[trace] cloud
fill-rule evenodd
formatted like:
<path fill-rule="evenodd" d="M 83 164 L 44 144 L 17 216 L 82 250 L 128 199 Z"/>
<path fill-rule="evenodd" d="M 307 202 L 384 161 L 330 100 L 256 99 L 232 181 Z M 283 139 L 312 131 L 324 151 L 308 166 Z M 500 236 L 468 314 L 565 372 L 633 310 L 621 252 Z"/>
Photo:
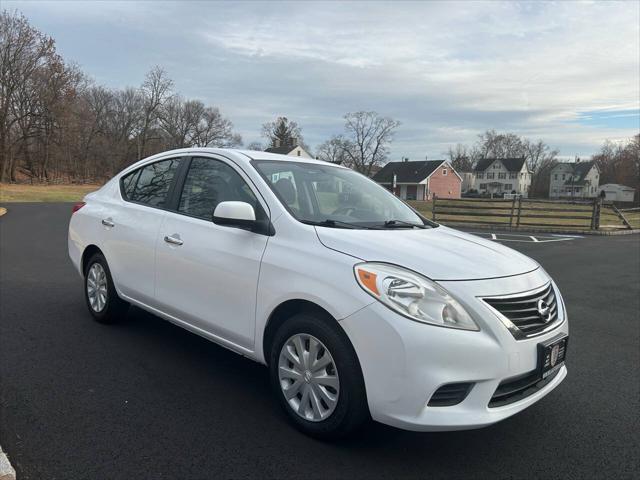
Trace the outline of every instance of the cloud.
<path fill-rule="evenodd" d="M 391 157 L 438 158 L 451 144 L 474 141 L 477 134 L 490 127 L 543 139 L 567 155 L 593 153 L 605 138 L 628 138 L 640 129 L 637 123 L 619 121 L 600 115 L 597 122 L 582 121 L 589 112 L 632 113 L 640 109 L 640 5 L 636 2 L 370 2 L 180 2 L 100 2 L 79 4 L 72 2 L 19 3 L 5 1 L 5 8 L 20 8 L 38 27 L 56 38 L 64 57 L 75 60 L 100 81 L 115 86 L 140 83 L 145 70 L 157 62 L 166 66 L 181 93 L 219 106 L 232 119 L 247 141 L 258 139 L 260 124 L 282 113 L 300 122 L 308 143 L 314 145 L 341 131 L 343 113 L 356 110 L 374 110 L 401 120 Z"/>

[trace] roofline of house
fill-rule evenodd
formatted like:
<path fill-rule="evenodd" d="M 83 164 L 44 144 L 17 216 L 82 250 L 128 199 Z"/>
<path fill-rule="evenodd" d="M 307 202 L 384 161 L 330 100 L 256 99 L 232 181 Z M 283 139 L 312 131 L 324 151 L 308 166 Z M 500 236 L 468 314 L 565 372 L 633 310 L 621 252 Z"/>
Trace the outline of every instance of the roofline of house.
<path fill-rule="evenodd" d="M 441 164 L 446 164 L 451 171 L 455 173 L 455 175 L 460 179 L 461 183 L 463 180 L 459 173 L 455 169 L 448 160 L 432 160 L 435 161 L 439 161 L 440 163 L 433 170 L 430 174 L 421 180 L 416 182 L 396 182 L 396 185 L 404 185 L 423 184 L 423 182 L 428 181 L 431 176 L 443 165 Z M 389 181 L 376 181 L 377 183 L 382 184 L 393 184 L 393 180 Z M 407 163 L 405 162 L 388 162 L 391 163 Z"/>

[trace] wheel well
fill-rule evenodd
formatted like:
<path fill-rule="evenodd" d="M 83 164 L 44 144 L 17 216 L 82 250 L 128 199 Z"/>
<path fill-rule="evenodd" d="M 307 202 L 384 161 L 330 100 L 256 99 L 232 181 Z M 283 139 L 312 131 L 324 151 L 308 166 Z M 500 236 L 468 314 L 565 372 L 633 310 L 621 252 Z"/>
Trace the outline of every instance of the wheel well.
<path fill-rule="evenodd" d="M 289 300 L 281 304 L 273 311 L 268 320 L 263 338 L 263 351 L 265 360 L 268 365 L 269 362 L 273 338 L 279 327 L 289 318 L 295 314 L 303 312 L 314 313 L 320 314 L 320 316 L 335 321 L 334 317 L 327 311 L 315 303 L 305 300 L 297 299 L 299 300 Z"/>
<path fill-rule="evenodd" d="M 95 254 L 98 253 L 102 253 L 100 249 L 95 245 L 90 245 L 85 248 L 85 249 L 82 256 L 81 263 L 81 268 L 84 275 L 86 262 Z"/>

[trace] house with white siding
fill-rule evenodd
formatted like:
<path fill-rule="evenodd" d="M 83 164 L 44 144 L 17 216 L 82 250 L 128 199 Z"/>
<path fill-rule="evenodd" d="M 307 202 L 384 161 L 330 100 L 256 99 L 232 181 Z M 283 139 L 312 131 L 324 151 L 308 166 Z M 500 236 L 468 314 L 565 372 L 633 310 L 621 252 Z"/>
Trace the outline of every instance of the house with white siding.
<path fill-rule="evenodd" d="M 598 189 L 599 181 L 599 171 L 594 161 L 578 161 L 574 162 L 568 162 L 558 163 L 552 170 L 550 175 L 549 194 L 550 198 L 568 197 L 577 198 L 594 198 L 599 194 L 600 190 Z"/>
<path fill-rule="evenodd" d="M 301 157 L 304 158 L 312 158 L 310 154 L 304 150 L 301 146 L 297 144 L 285 145 L 281 145 L 279 140 L 276 138 L 275 146 L 270 147 L 265 150 L 266 152 L 284 155 Z"/>
<path fill-rule="evenodd" d="M 513 193 L 518 194 L 524 197 L 528 197 L 529 188 L 531 183 L 531 172 L 524 157 L 520 158 L 508 158 L 502 159 L 488 158 L 480 159 L 472 172 L 465 177 L 465 191 L 474 190 L 481 194 L 496 194 Z"/>

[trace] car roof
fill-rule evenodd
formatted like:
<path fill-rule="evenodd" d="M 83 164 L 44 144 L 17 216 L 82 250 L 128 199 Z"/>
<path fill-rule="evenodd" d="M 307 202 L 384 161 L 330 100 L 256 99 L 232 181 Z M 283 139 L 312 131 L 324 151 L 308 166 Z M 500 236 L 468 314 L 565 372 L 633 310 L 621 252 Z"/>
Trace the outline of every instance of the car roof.
<path fill-rule="evenodd" d="M 161 157 L 182 154 L 186 154 L 195 155 L 199 153 L 216 154 L 227 156 L 232 156 L 234 159 L 244 163 L 248 163 L 252 160 L 273 160 L 326 165 L 330 163 L 320 160 L 295 156 L 296 157 L 260 151 L 237 149 L 201 147 L 185 148 L 165 151 L 144 159 L 145 164 L 149 160 Z"/>

